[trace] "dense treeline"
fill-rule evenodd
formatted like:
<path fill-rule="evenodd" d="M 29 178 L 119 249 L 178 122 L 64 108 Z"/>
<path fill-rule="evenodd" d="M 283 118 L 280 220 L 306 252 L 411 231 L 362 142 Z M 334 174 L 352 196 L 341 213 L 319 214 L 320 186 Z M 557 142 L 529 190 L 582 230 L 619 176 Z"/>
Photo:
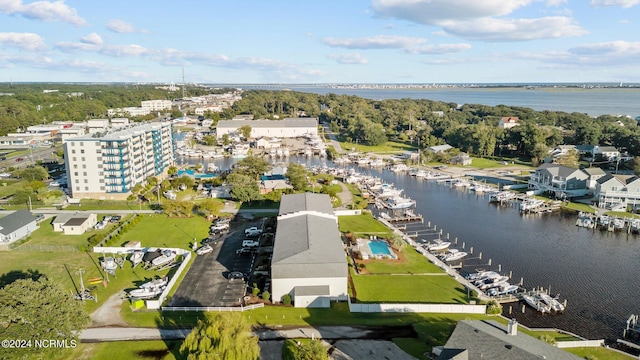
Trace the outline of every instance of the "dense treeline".
<path fill-rule="evenodd" d="M 319 117 L 321 121 L 330 123 L 334 131 L 343 135 L 347 141 L 378 145 L 388 140 L 409 142 L 423 149 L 435 145 L 447 143 L 463 151 L 479 156 L 500 156 L 508 154 L 541 159 L 547 154 L 549 149 L 561 144 L 580 144 L 611 145 L 635 155 L 640 154 L 640 130 L 634 119 L 606 115 L 594 118 L 582 113 L 570 113 L 554 111 L 537 111 L 527 108 L 501 105 L 491 106 L 468 104 L 459 107 L 455 104 L 428 100 L 403 99 L 369 100 L 355 96 L 330 94 L 320 95 L 287 91 L 274 91 L 252 90 L 244 93 L 241 101 L 236 102 L 224 118 L 239 114 L 254 114 L 256 118 L 279 118 L 298 115 L 302 112 L 311 117 Z M 500 129 L 498 125 L 501 117 L 518 117 L 520 126 L 509 129 Z"/>
<path fill-rule="evenodd" d="M 635 155 L 640 154 L 640 131 L 635 120 L 624 117 L 604 116 L 593 118 L 584 114 L 552 111 L 537 111 L 527 108 L 501 105 L 493 106 L 466 104 L 460 107 L 456 104 L 422 99 L 401 99 L 371 100 L 355 96 L 330 94 L 324 95 L 286 91 L 249 90 L 243 93 L 243 99 L 221 113 L 209 114 L 214 120 L 227 119 L 239 114 L 253 114 L 255 118 L 273 118 L 294 117 L 303 114 L 326 122 L 347 141 L 375 145 L 381 144 L 389 140 L 410 143 L 422 149 L 446 143 L 477 156 L 501 156 L 509 154 L 540 159 L 545 156 L 550 148 L 560 144 L 588 144 L 611 145 Z M 22 84 L 0 84 L 0 93 L 13 93 L 13 96 L 0 95 L 0 136 L 31 125 L 57 121 L 78 121 L 106 116 L 107 109 L 140 105 L 140 100 L 169 99 L 182 94 L 169 92 L 147 85 Z M 506 116 L 517 116 L 520 126 L 505 130 L 497 127 L 500 119 Z M 191 96 L 228 91 L 224 89 L 189 88 L 187 93 Z M 42 93 L 47 89 L 55 89 L 59 92 Z"/>

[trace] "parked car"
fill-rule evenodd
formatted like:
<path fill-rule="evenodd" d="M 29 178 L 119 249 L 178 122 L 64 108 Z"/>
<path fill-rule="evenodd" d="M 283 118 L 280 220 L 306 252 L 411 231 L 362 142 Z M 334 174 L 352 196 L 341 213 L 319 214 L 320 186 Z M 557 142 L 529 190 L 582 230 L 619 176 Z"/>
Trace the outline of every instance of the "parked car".
<path fill-rule="evenodd" d="M 245 248 L 257 247 L 259 246 L 259 242 L 254 240 L 246 239 L 248 240 L 243 240 L 242 247 Z"/>
<path fill-rule="evenodd" d="M 262 232 L 262 230 L 257 227 L 253 226 L 255 227 L 252 227 L 245 229 L 245 236 L 250 237 L 254 237 L 260 235 Z"/>
<path fill-rule="evenodd" d="M 210 227 L 210 230 L 213 231 L 217 230 L 221 231 L 224 230 L 228 230 L 230 226 L 228 223 L 221 223 L 219 224 L 215 224 Z"/>
<path fill-rule="evenodd" d="M 236 250 L 236 255 L 238 256 L 251 254 L 255 252 L 257 250 L 254 248 L 243 248 Z"/>
<path fill-rule="evenodd" d="M 111 216 L 111 217 L 109 221 L 112 223 L 115 223 L 120 221 L 121 220 L 121 216 L 119 215 L 115 215 Z"/>
<path fill-rule="evenodd" d="M 204 255 L 213 251 L 213 248 L 209 245 L 205 245 L 196 250 L 196 254 L 199 255 Z"/>
<path fill-rule="evenodd" d="M 24 161 L 24 158 L 19 157 L 15 159 L 15 162 L 19 162 Z"/>
<path fill-rule="evenodd" d="M 242 272 L 236 271 L 232 271 L 234 272 L 230 272 L 228 276 L 228 279 L 232 280 L 235 279 L 244 279 L 244 275 Z"/>

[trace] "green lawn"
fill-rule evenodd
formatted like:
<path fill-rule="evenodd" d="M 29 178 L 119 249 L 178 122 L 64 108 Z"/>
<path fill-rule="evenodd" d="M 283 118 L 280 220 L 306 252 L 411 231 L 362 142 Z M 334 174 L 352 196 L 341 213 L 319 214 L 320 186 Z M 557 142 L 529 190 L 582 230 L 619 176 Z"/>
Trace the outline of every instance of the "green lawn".
<path fill-rule="evenodd" d="M 405 151 L 415 151 L 416 147 L 415 145 L 399 142 L 388 141 L 381 145 L 373 146 L 352 143 L 346 142 L 344 136 L 338 137 L 341 146 L 343 150 L 347 151 L 351 151 L 353 149 L 358 152 L 367 153 L 386 154 L 401 153 Z"/>
<path fill-rule="evenodd" d="M 346 233 L 351 232 L 362 236 L 371 235 L 391 234 L 391 231 L 383 224 L 378 221 L 370 214 L 364 214 L 360 215 L 342 216 L 338 217 L 339 228 L 340 232 Z"/>
<path fill-rule="evenodd" d="M 590 347 L 588 348 L 581 347 L 583 348 L 574 348 L 564 349 L 564 350 L 584 358 L 587 358 L 587 356 L 591 356 L 590 359 L 595 360 L 624 360 L 637 359 L 637 357 L 630 355 L 620 353 L 603 347 L 595 348 Z"/>
<path fill-rule="evenodd" d="M 468 304 L 470 300 L 476 300 L 475 298 L 467 299 L 467 292 L 461 284 L 451 277 L 447 275 L 351 275 L 355 285 L 358 302 L 367 303 L 431 303 Z"/>
<path fill-rule="evenodd" d="M 128 241 L 140 241 L 143 247 L 173 247 L 189 249 L 195 238 L 198 242 L 208 236 L 208 228 L 210 223 L 203 218 L 198 216 L 194 216 L 190 218 L 171 218 L 161 214 L 143 214 L 141 218 L 140 222 L 127 232 L 121 236 L 121 241 L 122 245 Z"/>
<path fill-rule="evenodd" d="M 154 341 L 126 341 L 114 342 L 92 343 L 82 343 L 75 349 L 67 359 L 80 360 L 90 359 L 95 360 L 128 359 L 146 359 L 171 360 L 179 358 L 179 351 L 182 341 L 170 340 L 165 341 L 159 340 Z"/>
<path fill-rule="evenodd" d="M 368 260 L 366 263 L 366 272 L 373 274 L 418 274 L 433 273 L 444 274 L 443 270 L 434 264 L 428 261 L 426 257 L 419 253 L 411 246 L 407 245 L 401 252 L 401 256 L 404 261 L 392 260 Z"/>
<path fill-rule="evenodd" d="M 87 199 L 82 199 L 79 205 L 71 205 L 67 206 L 64 210 L 77 210 L 81 211 L 94 210 L 98 209 L 101 210 L 151 210 L 150 204 L 140 204 L 135 201 L 97 200 Z"/>
<path fill-rule="evenodd" d="M 572 210 L 585 212 L 590 213 L 595 213 L 595 211 L 593 208 L 586 204 L 571 202 L 564 206 L 564 207 L 569 209 Z"/>
<path fill-rule="evenodd" d="M 65 235 L 60 232 L 54 232 L 51 223 L 54 217 L 46 219 L 39 224 L 40 228 L 38 229 L 29 236 L 29 240 L 22 244 L 21 247 L 37 251 L 41 250 L 45 247 L 54 246 L 70 246 L 79 247 L 87 244 L 87 239 L 94 234 L 99 234 L 106 235 L 119 225 L 115 223 L 109 223 L 103 230 L 95 230 L 93 229 L 81 235 Z M 105 215 L 98 215 L 98 221 L 101 221 Z"/>

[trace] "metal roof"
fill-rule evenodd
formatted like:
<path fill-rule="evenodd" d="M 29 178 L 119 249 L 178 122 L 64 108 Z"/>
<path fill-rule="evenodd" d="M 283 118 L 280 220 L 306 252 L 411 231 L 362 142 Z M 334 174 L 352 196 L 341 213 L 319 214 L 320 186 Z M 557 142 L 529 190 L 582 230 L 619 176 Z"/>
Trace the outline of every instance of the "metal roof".
<path fill-rule="evenodd" d="M 32 222 L 35 222 L 37 218 L 28 210 L 18 210 L 0 219 L 0 234 L 8 235 Z"/>
<path fill-rule="evenodd" d="M 269 120 L 265 119 L 251 120 L 220 120 L 217 125 L 217 128 L 226 128 L 235 129 L 244 126 L 249 126 L 253 128 L 276 128 L 280 127 L 291 128 L 312 127 L 315 128 L 318 124 L 318 118 L 286 118 L 281 120 Z"/>
<path fill-rule="evenodd" d="M 281 215 L 305 211 L 314 211 L 334 216 L 333 208 L 330 201 L 330 197 L 326 194 L 302 193 L 298 194 L 283 195 L 280 204 L 279 215 Z"/>

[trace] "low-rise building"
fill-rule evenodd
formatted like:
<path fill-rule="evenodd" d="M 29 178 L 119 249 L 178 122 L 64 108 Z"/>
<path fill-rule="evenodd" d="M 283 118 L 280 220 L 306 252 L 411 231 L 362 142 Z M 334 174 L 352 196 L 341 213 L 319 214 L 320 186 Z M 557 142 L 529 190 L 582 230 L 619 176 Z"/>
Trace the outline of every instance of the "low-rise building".
<path fill-rule="evenodd" d="M 38 228 L 37 219 L 29 210 L 18 210 L 10 214 L 0 218 L 0 244 L 9 244 L 26 237 Z"/>
<path fill-rule="evenodd" d="M 52 222 L 53 230 L 57 232 L 61 232 L 65 235 L 80 235 L 93 228 L 97 223 L 97 215 L 93 213 L 79 213 L 71 214 L 65 213 L 57 216 Z"/>
<path fill-rule="evenodd" d="M 598 207 L 607 209 L 625 211 L 629 206 L 634 210 L 640 209 L 640 178 L 632 175 L 617 175 L 607 174 L 598 179 L 594 195 L 598 202 Z"/>
<path fill-rule="evenodd" d="M 247 120 L 243 119 L 237 120 L 222 120 L 218 122 L 216 129 L 216 134 L 218 139 L 222 138 L 225 134 L 230 135 L 237 134 L 240 127 L 247 126 L 251 128 L 250 138 L 270 137 L 289 138 L 308 136 L 318 136 L 318 118 L 286 118 L 282 120 L 267 120 L 263 119 L 257 120 Z"/>
<path fill-rule="evenodd" d="M 443 145 L 432 146 L 428 149 L 433 153 L 441 153 L 453 148 L 451 145 L 445 144 Z"/>
<path fill-rule="evenodd" d="M 535 173 L 531 175 L 528 181 L 528 185 L 529 189 L 539 193 L 546 192 L 554 193 L 556 197 L 562 198 L 569 197 L 576 197 L 586 195 L 588 191 L 587 183 L 589 176 L 582 170 L 554 164 L 544 163 L 536 169 Z"/>
<path fill-rule="evenodd" d="M 464 153 L 460 153 L 450 159 L 450 163 L 456 165 L 467 166 L 472 164 L 472 160 L 470 156 L 468 154 Z"/>
<path fill-rule="evenodd" d="M 337 224 L 337 218 L 333 211 L 329 196 L 325 194 L 302 193 L 304 194 L 283 195 L 279 210 L 277 229 L 275 236 L 272 263 L 272 300 L 279 303 L 286 294 L 291 296 L 296 307 L 329 307 L 329 300 L 345 300 L 348 294 L 347 287 L 348 269 L 346 255 Z"/>
<path fill-rule="evenodd" d="M 508 129 L 512 128 L 519 125 L 519 118 L 517 117 L 502 117 L 500 121 L 498 126 L 499 128 Z"/>

